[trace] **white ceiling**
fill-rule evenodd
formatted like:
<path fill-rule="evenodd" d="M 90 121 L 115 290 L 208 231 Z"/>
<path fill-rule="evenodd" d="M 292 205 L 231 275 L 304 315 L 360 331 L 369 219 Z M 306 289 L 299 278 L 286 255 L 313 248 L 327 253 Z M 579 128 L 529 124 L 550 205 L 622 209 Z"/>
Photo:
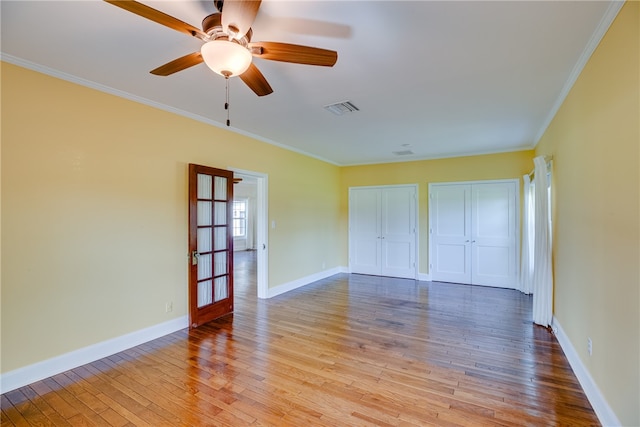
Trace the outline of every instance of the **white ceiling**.
<path fill-rule="evenodd" d="M 231 79 L 231 130 L 341 165 L 402 161 L 519 150 L 533 147 L 595 46 L 619 10 L 621 2 L 579 1 L 292 1 L 264 0 L 253 26 L 253 41 L 279 41 L 337 50 L 338 62 L 332 69 L 254 59 L 275 92 L 260 99 L 238 79 Z M 225 81 L 202 64 L 165 78 L 148 74 L 151 69 L 198 49 L 202 42 L 101 1 L 1 1 L 1 59 L 225 127 Z M 195 26 L 216 9 L 211 1 L 142 1 L 151 6 Z M 322 106 L 350 99 L 361 111 L 341 116 L 330 114 Z M 415 154 L 397 156 L 393 151 L 410 151 Z"/>

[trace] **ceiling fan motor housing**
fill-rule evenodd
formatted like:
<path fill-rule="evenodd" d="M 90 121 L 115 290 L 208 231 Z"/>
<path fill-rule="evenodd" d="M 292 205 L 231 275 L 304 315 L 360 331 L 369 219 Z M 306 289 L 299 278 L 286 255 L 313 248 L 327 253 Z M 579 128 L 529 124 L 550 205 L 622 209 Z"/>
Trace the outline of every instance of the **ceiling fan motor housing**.
<path fill-rule="evenodd" d="M 222 24 L 222 17 L 221 13 L 213 13 L 204 18 L 202 22 L 202 28 L 205 33 L 213 40 L 219 39 L 223 38 L 229 40 L 233 39 L 237 41 L 244 46 L 251 41 L 252 34 L 253 32 L 251 27 L 244 36 L 237 39 L 232 37 L 228 34 L 224 32 Z"/>
<path fill-rule="evenodd" d="M 209 35 L 216 32 L 222 32 L 222 18 L 221 13 L 214 13 L 205 17 L 202 22 L 202 27 L 203 31 Z"/>

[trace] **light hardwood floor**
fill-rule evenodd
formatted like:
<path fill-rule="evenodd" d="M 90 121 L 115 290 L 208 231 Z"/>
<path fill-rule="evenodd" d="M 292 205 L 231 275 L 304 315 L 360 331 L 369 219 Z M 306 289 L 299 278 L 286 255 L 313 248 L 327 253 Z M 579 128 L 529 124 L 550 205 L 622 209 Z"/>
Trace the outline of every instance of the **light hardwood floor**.
<path fill-rule="evenodd" d="M 269 300 L 255 298 L 255 253 L 245 252 L 236 256 L 236 313 L 191 331 L 183 330 L 101 360 L 2 395 L 2 426 L 23 425 L 192 426 L 391 426 L 600 425 L 552 333 L 531 323 L 531 298 L 512 290 L 346 274 L 339 274 Z"/>

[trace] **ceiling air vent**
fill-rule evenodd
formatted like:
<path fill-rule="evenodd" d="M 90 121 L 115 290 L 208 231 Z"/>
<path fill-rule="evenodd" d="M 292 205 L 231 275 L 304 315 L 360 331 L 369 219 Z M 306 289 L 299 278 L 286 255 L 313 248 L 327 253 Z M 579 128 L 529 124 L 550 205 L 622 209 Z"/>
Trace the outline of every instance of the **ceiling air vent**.
<path fill-rule="evenodd" d="M 350 113 L 354 112 L 359 111 L 359 108 L 354 105 L 351 101 L 345 101 L 336 103 L 324 106 L 323 108 L 327 110 L 336 115 L 342 115 L 346 113 Z"/>
<path fill-rule="evenodd" d="M 402 156 L 415 154 L 410 150 L 404 150 L 402 151 L 393 151 L 392 153 L 398 156 Z"/>

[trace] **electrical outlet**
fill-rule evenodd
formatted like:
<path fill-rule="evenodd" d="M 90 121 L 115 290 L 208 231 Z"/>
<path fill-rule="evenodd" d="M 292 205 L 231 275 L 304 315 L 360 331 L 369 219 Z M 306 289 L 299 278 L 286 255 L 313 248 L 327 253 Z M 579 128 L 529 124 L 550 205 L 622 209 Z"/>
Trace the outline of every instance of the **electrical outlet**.
<path fill-rule="evenodd" d="M 588 338 L 587 345 L 587 349 L 590 357 L 592 355 L 593 347 L 592 340 L 589 336 Z"/>
<path fill-rule="evenodd" d="M 166 302 L 165 305 L 165 312 L 168 313 L 172 311 L 172 302 Z"/>

